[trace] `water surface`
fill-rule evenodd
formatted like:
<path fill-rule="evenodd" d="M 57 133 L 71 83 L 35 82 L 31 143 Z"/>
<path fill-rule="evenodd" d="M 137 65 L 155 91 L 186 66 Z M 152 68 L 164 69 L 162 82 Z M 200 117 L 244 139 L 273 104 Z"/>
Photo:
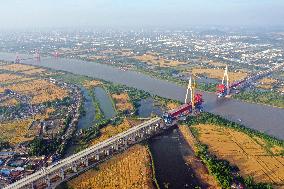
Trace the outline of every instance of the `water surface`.
<path fill-rule="evenodd" d="M 109 119 L 115 116 L 116 114 L 111 100 L 110 97 L 104 89 L 100 87 L 95 87 L 94 91 L 96 98 L 98 101 L 101 109 L 104 115 L 105 119 Z"/>
<path fill-rule="evenodd" d="M 92 126 L 93 126 L 95 118 L 95 109 L 93 105 L 92 97 L 91 97 L 86 89 L 87 88 L 81 87 L 81 90 L 83 94 L 84 98 L 84 102 L 83 106 L 85 111 L 85 115 L 80 117 L 77 127 L 79 131 L 81 129 L 86 129 Z"/>

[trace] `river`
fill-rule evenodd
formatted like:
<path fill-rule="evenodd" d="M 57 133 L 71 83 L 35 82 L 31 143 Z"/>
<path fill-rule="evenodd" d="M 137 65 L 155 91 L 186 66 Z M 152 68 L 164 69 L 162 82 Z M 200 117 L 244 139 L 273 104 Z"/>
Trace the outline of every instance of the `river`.
<path fill-rule="evenodd" d="M 56 59 L 52 57 L 43 57 L 40 62 L 33 60 L 22 61 L 22 63 L 40 66 L 60 70 L 71 72 L 75 74 L 79 74 L 102 79 L 108 81 L 133 87 L 147 91 L 153 94 L 172 99 L 183 101 L 185 95 L 186 89 L 174 83 L 158 79 L 133 71 L 123 71 L 117 68 L 110 66 L 86 61 L 61 58 Z M 227 99 L 217 100 L 215 94 L 213 93 L 202 92 L 205 101 L 204 106 L 206 111 L 221 115 L 224 117 L 234 121 L 240 122 L 246 126 L 269 134 L 279 138 L 284 139 L 284 109 L 261 105 L 248 103 L 232 99 Z M 10 61 L 15 61 L 16 53 L 0 53 L 0 59 Z M 26 54 L 25 57 L 29 57 Z"/>
<path fill-rule="evenodd" d="M 171 188 L 172 189 L 193 188 L 197 186 L 203 186 L 203 183 L 196 177 L 194 172 L 192 168 L 187 165 L 185 159 L 186 152 L 188 153 L 195 154 L 189 148 L 186 142 L 179 132 L 177 128 L 175 128 L 164 132 L 160 135 L 153 137 L 149 140 L 149 147 L 151 151 L 155 167 L 156 178 L 158 182 L 161 189 Z M 152 98 L 140 100 L 140 105 L 138 111 L 139 117 L 148 117 L 153 114 L 161 116 L 162 110 L 159 106 L 155 106 Z"/>

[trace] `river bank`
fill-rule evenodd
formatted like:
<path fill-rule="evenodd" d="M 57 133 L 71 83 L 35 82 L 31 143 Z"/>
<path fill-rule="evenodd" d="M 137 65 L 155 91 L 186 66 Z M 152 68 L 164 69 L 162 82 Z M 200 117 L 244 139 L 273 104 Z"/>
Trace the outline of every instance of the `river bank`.
<path fill-rule="evenodd" d="M 180 125 L 178 128 L 180 133 L 182 134 L 182 136 L 187 143 L 188 145 L 188 149 L 192 152 L 185 156 L 185 159 L 188 165 L 192 167 L 194 169 L 197 176 L 203 183 L 203 187 L 205 188 L 212 189 L 221 189 L 221 188 L 213 176 L 209 174 L 209 172 L 207 168 L 195 154 L 197 153 L 197 147 L 196 149 L 197 142 L 196 140 L 189 129 L 188 126 L 184 125 Z"/>
<path fill-rule="evenodd" d="M 123 84 L 128 86 L 137 88 L 148 92 L 152 94 L 175 100 L 184 101 L 184 97 L 186 92 L 186 89 L 173 83 L 153 78 L 143 74 L 131 71 L 123 71 L 110 66 L 72 59 L 56 59 L 48 57 L 44 57 L 41 62 L 37 62 L 30 60 L 23 62 L 25 64 L 29 64 L 66 71 L 77 74 L 101 79 L 119 84 Z M 284 115 L 284 109 L 270 107 L 256 104 L 252 104 L 232 99 L 228 99 L 216 100 L 215 94 L 204 92 L 202 92 L 205 103 L 204 104 L 205 110 L 212 113 L 220 115 L 230 120 L 238 122 L 241 120 L 242 124 L 246 125 L 247 127 L 255 129 L 280 138 L 284 139 L 284 128 L 283 130 L 284 120 L 282 118 Z M 0 53 L 0 59 L 3 59 L 13 61 L 15 56 L 14 54 L 10 53 Z"/>
<path fill-rule="evenodd" d="M 43 57 L 40 63 L 32 60 L 23 61 L 22 64 L 30 64 L 43 67 L 66 71 L 76 74 L 88 76 L 93 78 L 97 78 L 116 83 L 125 85 L 146 91 L 152 94 L 170 99 L 178 100 L 183 102 L 186 93 L 186 89 L 173 83 L 153 78 L 143 74 L 131 71 L 124 71 L 110 66 L 84 61 L 60 58 L 56 59 L 51 57 Z M 232 121 L 240 122 L 248 127 L 261 131 L 279 138 L 284 139 L 284 131 L 283 127 L 284 123 L 284 109 L 277 108 L 256 104 L 252 104 L 232 99 L 216 99 L 216 95 L 212 93 L 202 92 L 204 100 L 204 109 L 209 112 L 220 115 Z M 14 53 L 0 53 L 0 58 L 9 61 L 14 61 L 16 54 Z M 19 55 L 24 58 L 30 55 Z"/>

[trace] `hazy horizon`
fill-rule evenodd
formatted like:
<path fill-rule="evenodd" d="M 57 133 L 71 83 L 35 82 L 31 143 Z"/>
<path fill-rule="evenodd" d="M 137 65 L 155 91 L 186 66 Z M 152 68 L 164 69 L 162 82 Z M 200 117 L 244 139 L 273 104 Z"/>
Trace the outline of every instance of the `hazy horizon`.
<path fill-rule="evenodd" d="M 82 27 L 186 27 L 195 25 L 202 26 L 211 26 L 215 25 L 224 26 L 246 26 L 255 27 L 284 26 L 283 20 L 284 18 L 284 0 L 187 0 L 145 0 L 141 1 L 121 0 L 62 0 L 58 1 L 54 0 L 10 0 L 8 1 L 0 2 L 0 23 L 1 29 L 21 29 L 36 28 L 69 27 L 75 28 Z"/>

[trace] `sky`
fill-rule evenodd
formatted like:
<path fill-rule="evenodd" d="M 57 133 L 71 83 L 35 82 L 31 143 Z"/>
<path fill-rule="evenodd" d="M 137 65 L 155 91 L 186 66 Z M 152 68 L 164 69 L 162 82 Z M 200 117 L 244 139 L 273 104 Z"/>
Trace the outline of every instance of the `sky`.
<path fill-rule="evenodd" d="M 212 26 L 216 25 L 235 26 L 284 26 L 284 0 L 0 0 L 0 29 L 34 28 L 71 27 L 78 28 L 87 26 L 90 27 L 157 27 L 163 26 L 170 27 L 193 26 Z"/>

